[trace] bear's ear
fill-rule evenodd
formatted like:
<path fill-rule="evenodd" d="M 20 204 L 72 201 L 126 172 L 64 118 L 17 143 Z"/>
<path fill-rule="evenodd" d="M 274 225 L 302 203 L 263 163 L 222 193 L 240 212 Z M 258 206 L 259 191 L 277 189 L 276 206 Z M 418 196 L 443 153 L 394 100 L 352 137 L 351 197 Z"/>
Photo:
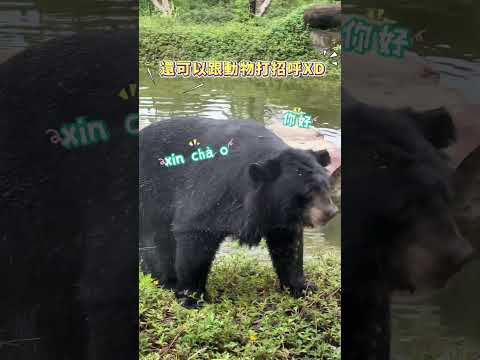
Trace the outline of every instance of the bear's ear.
<path fill-rule="evenodd" d="M 281 168 L 279 160 L 268 160 L 264 162 L 259 162 L 249 165 L 249 174 L 251 178 L 254 182 L 268 182 L 273 181 L 280 176 L 281 172 Z"/>
<path fill-rule="evenodd" d="M 330 154 L 329 154 L 327 150 L 313 151 L 310 150 L 310 152 L 315 158 L 320 165 L 324 167 L 328 166 L 331 162 Z"/>
<path fill-rule="evenodd" d="M 456 138 L 455 129 L 452 119 L 449 113 L 444 107 L 422 112 L 417 112 L 409 111 L 409 114 L 414 121 L 418 129 L 420 130 L 424 137 L 438 149 L 446 148 L 454 142 Z"/>
<path fill-rule="evenodd" d="M 415 157 L 396 145 L 390 144 L 378 144 L 372 153 L 372 161 L 376 168 L 385 169 L 394 166 L 401 168 L 405 168 L 411 166 L 415 161 Z"/>

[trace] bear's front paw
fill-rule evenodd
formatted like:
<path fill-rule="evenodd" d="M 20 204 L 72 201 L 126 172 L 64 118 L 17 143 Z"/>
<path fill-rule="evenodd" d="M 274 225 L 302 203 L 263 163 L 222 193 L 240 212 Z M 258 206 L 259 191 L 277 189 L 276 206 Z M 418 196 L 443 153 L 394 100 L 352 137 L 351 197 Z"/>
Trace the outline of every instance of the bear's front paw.
<path fill-rule="evenodd" d="M 308 293 L 315 292 L 317 289 L 316 285 L 315 285 L 311 282 L 306 281 L 292 286 L 289 286 L 290 293 L 295 297 L 300 297 L 304 296 Z"/>
<path fill-rule="evenodd" d="M 178 302 L 184 307 L 188 309 L 198 309 L 202 307 L 203 307 L 205 301 L 203 297 L 203 295 L 197 295 L 197 293 L 192 293 L 188 291 L 184 290 L 185 291 L 177 291 L 175 294 Z"/>

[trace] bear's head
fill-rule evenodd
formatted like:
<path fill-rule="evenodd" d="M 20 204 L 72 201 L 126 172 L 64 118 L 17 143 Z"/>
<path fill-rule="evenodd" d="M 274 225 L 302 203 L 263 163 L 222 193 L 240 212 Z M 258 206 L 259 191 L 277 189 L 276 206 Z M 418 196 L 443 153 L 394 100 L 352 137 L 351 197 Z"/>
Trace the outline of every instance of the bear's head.
<path fill-rule="evenodd" d="M 333 203 L 330 196 L 330 179 L 325 168 L 330 162 L 330 157 L 328 152 L 324 150 L 316 151 L 308 151 L 289 148 L 268 160 L 251 164 L 249 168 L 249 175 L 252 183 L 255 202 L 260 208 L 257 214 L 265 228 L 274 228 L 291 227 L 301 225 L 313 227 L 325 224 L 338 212 L 338 208 Z"/>
<path fill-rule="evenodd" d="M 361 103 L 344 110 L 342 117 L 344 151 L 343 202 L 344 213 L 342 227 L 348 235 L 343 238 L 344 246 L 352 246 L 351 257 L 358 257 L 355 261 L 359 268 L 375 268 L 391 290 L 414 290 L 420 288 L 442 288 L 451 275 L 459 270 L 466 261 L 471 258 L 473 250 L 469 242 L 459 233 L 450 208 L 453 195 L 450 182 L 452 171 L 448 166 L 448 158 L 441 152 L 455 140 L 455 131 L 451 116 L 442 108 L 419 113 L 408 109 L 395 111 L 373 108 Z"/>

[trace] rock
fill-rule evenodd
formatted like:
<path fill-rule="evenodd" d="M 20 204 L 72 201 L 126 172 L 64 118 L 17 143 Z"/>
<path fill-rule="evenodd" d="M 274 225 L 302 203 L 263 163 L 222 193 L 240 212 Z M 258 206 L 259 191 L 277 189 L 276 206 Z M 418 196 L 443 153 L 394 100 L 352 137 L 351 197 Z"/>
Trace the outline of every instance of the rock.
<path fill-rule="evenodd" d="M 343 52 L 342 57 L 342 84 L 354 98 L 366 104 L 393 109 L 408 108 L 418 111 L 424 111 L 444 106 L 451 114 L 457 131 L 457 142 L 447 150 L 452 160 L 452 166 L 457 167 L 480 143 L 480 123 L 477 118 L 480 105 L 469 104 L 461 93 L 456 89 L 448 87 L 440 81 L 440 74 L 434 70 L 431 63 L 424 58 L 412 52 L 407 51 L 402 59 L 380 57 L 373 53 L 361 55 Z"/>
<path fill-rule="evenodd" d="M 442 106 L 448 106 L 461 103 L 462 99 L 455 90 L 446 88 L 440 84 L 440 74 L 434 70 L 429 62 L 415 53 L 407 51 L 402 59 L 382 57 L 373 52 L 362 55 L 343 51 L 342 56 L 342 83 L 350 92 L 356 98 L 360 101 L 372 105 L 394 109 L 408 106 L 418 111 L 426 110 Z"/>
<path fill-rule="evenodd" d="M 339 27 L 341 24 L 341 20 L 340 16 L 341 12 L 341 8 L 340 5 L 336 5 L 326 6 L 316 5 L 304 11 L 304 20 L 305 24 L 310 26 L 310 27 L 322 29 L 324 30 Z"/>
<path fill-rule="evenodd" d="M 266 127 L 278 136 L 291 147 L 307 150 L 320 150 L 325 149 L 329 152 L 331 159 L 331 164 L 327 168 L 328 172 L 332 175 L 338 174 L 341 164 L 341 147 L 327 140 L 318 129 L 312 128 L 305 129 L 296 127 L 285 127 L 280 121 L 276 121 Z"/>
<path fill-rule="evenodd" d="M 319 49 L 331 48 L 336 43 L 340 42 L 341 37 L 339 32 L 335 32 L 315 29 L 311 32 L 311 36 L 312 42 L 314 48 Z"/>

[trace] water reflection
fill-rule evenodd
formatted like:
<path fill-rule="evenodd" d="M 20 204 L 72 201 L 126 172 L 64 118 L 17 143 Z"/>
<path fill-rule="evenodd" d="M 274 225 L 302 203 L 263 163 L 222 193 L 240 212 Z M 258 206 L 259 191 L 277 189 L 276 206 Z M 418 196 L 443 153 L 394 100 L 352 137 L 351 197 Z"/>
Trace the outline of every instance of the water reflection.
<path fill-rule="evenodd" d="M 442 290 L 432 295 L 423 297 L 399 296 L 394 299 L 393 310 L 393 360 L 412 359 L 478 360 L 480 356 L 480 313 L 478 309 L 480 302 L 480 289 L 477 285 L 480 268 L 480 264 L 476 262 L 469 265 L 462 272 L 453 278 L 447 289 Z"/>
<path fill-rule="evenodd" d="M 0 62 L 14 50 L 18 50 L 35 45 L 46 40 L 72 34 L 80 30 L 111 30 L 137 27 L 136 9 L 138 5 L 136 1 L 126 0 L 114 0 L 101 2 L 90 0 L 75 1 L 43 0 L 32 1 L 26 0 L 17 0 L 0 2 Z"/>
<path fill-rule="evenodd" d="M 344 12 L 355 13 L 366 13 L 366 8 L 380 8 L 384 10 L 384 17 L 410 29 L 414 35 L 425 29 L 421 40 L 414 43 L 414 52 L 424 56 L 438 56 L 467 59 L 471 60 L 480 59 L 480 34 L 477 30 L 480 24 L 480 2 L 472 0 L 446 0 L 442 1 L 434 0 L 412 0 L 390 1 L 364 0 L 349 0 L 342 2 L 342 8 Z"/>
<path fill-rule="evenodd" d="M 300 107 L 303 111 L 316 117 L 314 126 L 335 129 L 340 129 L 340 96 L 338 80 L 316 79 L 291 79 L 286 80 L 264 79 L 260 80 L 252 79 L 163 79 L 155 84 L 149 79 L 145 72 L 141 72 L 141 78 L 140 117 L 142 122 L 141 126 L 160 119 L 175 116 L 188 116 L 195 115 L 221 119 L 254 120 L 263 123 L 267 123 L 276 119 L 285 111 L 292 110 L 296 107 Z M 202 87 L 186 93 L 184 93 L 202 83 Z"/>

